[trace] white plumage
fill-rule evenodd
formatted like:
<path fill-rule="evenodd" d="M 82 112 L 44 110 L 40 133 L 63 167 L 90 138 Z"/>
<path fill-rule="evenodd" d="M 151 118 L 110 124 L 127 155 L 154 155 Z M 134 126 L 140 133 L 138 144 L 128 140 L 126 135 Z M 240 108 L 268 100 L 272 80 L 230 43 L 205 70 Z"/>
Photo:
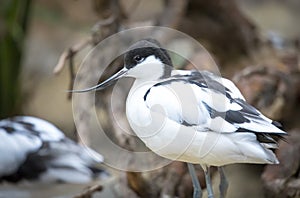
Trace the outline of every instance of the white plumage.
<path fill-rule="evenodd" d="M 167 51 L 161 47 L 157 41 L 152 39 L 145 39 L 133 44 L 125 55 L 124 62 L 124 68 L 108 79 L 94 87 L 83 90 L 77 90 L 73 92 L 83 92 L 103 89 L 122 77 L 134 77 L 135 81 L 128 96 L 126 104 L 126 114 L 131 127 L 140 139 L 154 152 L 169 159 L 200 164 L 205 170 L 209 196 L 213 198 L 209 175 L 209 166 L 221 166 L 234 163 L 264 163 L 277 164 L 278 160 L 270 148 L 276 148 L 278 139 L 287 134 L 279 128 L 280 124 L 267 118 L 255 108 L 248 104 L 236 86 L 229 80 L 215 75 L 206 71 L 190 71 L 174 70 L 171 59 Z M 225 196 L 226 192 L 225 177 L 221 172 L 221 197 Z M 195 182 L 195 174 L 191 171 L 195 187 L 200 185 Z M 196 191 L 194 197 L 199 196 Z"/>
<path fill-rule="evenodd" d="M 261 142 L 257 140 L 257 136 L 268 137 L 272 134 L 276 135 L 285 133 L 274 125 L 270 119 L 268 119 L 255 109 L 245 102 L 244 98 L 234 98 L 242 94 L 233 91 L 225 86 L 221 90 L 217 90 L 217 86 L 223 86 L 212 74 L 204 73 L 200 73 L 195 71 L 185 75 L 170 76 L 170 78 L 153 81 L 141 82 L 137 78 L 128 96 L 126 107 L 127 115 L 130 125 L 137 134 L 146 144 L 149 148 L 158 154 L 170 159 L 202 164 L 209 165 L 220 166 L 233 163 L 278 163 L 276 156 L 267 148 L 274 147 L 274 142 Z M 201 78 L 206 78 L 206 83 L 201 86 L 198 83 Z M 209 80 L 219 84 L 213 84 L 209 88 Z M 192 79 L 195 74 L 197 79 Z M 188 130 L 191 135 L 186 135 Z"/>
<path fill-rule="evenodd" d="M 18 116 L 0 121 L 0 181 L 5 181 L 16 182 L 24 179 L 42 182 L 54 182 L 85 183 L 108 174 L 96 165 L 103 161 L 103 157 L 91 149 L 80 145 L 69 139 L 57 128 L 52 124 L 44 120 L 38 118 L 27 116 Z"/>

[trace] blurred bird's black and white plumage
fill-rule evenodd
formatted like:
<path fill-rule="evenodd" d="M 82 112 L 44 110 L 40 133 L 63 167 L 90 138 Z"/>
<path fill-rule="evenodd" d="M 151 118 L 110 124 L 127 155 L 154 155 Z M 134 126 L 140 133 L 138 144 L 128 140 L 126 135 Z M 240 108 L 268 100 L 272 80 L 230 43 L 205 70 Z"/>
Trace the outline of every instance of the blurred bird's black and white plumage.
<path fill-rule="evenodd" d="M 103 157 L 90 148 L 80 145 L 69 139 L 56 127 L 52 124 L 44 120 L 38 118 L 26 116 L 18 116 L 6 119 L 0 121 L 0 181 L 17 182 L 23 180 L 28 180 L 46 183 L 53 182 L 80 183 L 86 183 L 96 179 L 100 179 L 108 175 L 107 173 L 97 165 L 103 161 Z"/>

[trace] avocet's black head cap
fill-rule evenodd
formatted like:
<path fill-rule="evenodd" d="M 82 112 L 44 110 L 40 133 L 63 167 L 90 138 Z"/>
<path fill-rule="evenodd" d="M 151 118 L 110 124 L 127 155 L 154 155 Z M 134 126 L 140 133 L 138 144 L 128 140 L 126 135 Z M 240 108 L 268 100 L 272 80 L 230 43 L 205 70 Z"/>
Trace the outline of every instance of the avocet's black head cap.
<path fill-rule="evenodd" d="M 130 47 L 128 52 L 125 54 L 124 63 L 125 61 L 125 66 L 128 70 L 129 69 L 135 66 L 140 63 L 146 58 L 149 56 L 153 55 L 157 58 L 169 68 L 173 67 L 171 59 L 167 51 L 161 47 L 160 43 L 156 40 L 151 38 L 147 38 L 139 41 L 134 44 Z"/>

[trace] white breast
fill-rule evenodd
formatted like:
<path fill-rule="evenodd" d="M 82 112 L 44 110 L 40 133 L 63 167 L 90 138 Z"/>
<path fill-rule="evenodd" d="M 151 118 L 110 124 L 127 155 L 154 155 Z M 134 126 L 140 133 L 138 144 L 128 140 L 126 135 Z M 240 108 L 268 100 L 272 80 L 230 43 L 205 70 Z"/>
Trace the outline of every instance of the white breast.
<path fill-rule="evenodd" d="M 127 98 L 126 111 L 129 123 L 132 128 L 139 138 L 145 143 L 147 147 L 160 156 L 173 160 L 195 163 L 219 166 L 232 163 L 276 163 L 274 155 L 263 148 L 256 140 L 256 136 L 251 133 L 231 133 L 227 134 L 209 131 L 199 131 L 199 128 L 192 126 L 186 126 L 177 121 L 174 117 L 183 115 L 170 115 L 170 106 L 174 105 L 175 112 L 179 112 L 175 101 L 169 101 L 170 98 L 164 97 L 157 95 L 157 100 L 161 102 L 164 101 L 170 102 L 166 111 L 161 105 L 149 104 L 145 102 L 144 97 L 147 92 L 156 82 L 140 82 L 136 81 L 133 86 Z M 185 105 L 190 103 L 181 103 Z"/>
<path fill-rule="evenodd" d="M 183 130 L 181 125 L 169 119 L 163 111 L 164 109 L 148 108 L 144 100 L 144 96 L 146 92 L 154 83 L 150 83 L 135 83 L 130 92 L 127 99 L 126 112 L 128 119 L 130 125 L 139 138 L 146 144 L 146 146 L 159 155 L 165 157 L 169 159 L 177 159 L 184 151 L 188 146 L 195 135 L 195 130 L 186 131 L 188 130 Z"/>

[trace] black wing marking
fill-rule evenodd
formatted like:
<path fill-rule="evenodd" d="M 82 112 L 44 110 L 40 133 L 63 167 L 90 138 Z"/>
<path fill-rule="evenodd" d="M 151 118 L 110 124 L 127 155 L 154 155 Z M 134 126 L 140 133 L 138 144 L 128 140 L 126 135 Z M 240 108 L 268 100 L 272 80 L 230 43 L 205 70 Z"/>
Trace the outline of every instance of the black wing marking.
<path fill-rule="evenodd" d="M 182 82 L 188 84 L 194 84 L 202 88 L 209 88 L 217 92 L 225 93 L 226 95 L 231 93 L 231 90 L 224 86 L 219 82 L 213 79 L 218 77 L 213 74 L 205 71 L 201 72 L 197 71 L 192 71 L 185 75 L 181 75 L 179 74 L 171 76 L 170 78 L 166 80 L 162 80 L 162 81 L 153 85 L 153 87 L 162 86 L 171 84 L 175 82 Z M 152 88 L 148 89 L 144 96 L 144 100 L 146 101 L 146 99 L 151 89 Z"/>
<path fill-rule="evenodd" d="M 83 183 L 87 181 L 86 178 L 90 179 L 101 177 L 108 174 L 104 170 L 96 166 L 96 164 L 102 162 L 102 156 L 91 149 L 85 148 L 77 144 L 63 135 L 63 133 L 52 124 L 40 119 L 32 117 L 24 117 L 20 116 L 0 121 L 0 133 L 6 133 L 10 135 L 9 140 L 12 141 L 19 145 L 18 150 L 10 149 L 8 148 L 12 145 L 7 144 L 6 147 L 0 147 L 0 153 L 5 152 L 6 149 L 11 152 L 11 155 L 20 155 L 24 156 L 24 159 L 15 160 L 15 164 L 17 168 L 14 172 L 8 172 L 0 173 L 0 182 L 2 181 L 17 182 L 24 179 L 29 180 L 37 180 L 41 178 L 46 182 L 56 182 L 54 181 L 77 183 Z M 23 136 L 29 140 L 41 140 L 31 143 L 36 145 L 35 150 L 25 144 L 24 147 L 18 138 L 14 140 L 17 134 L 18 137 Z M 0 166 L 4 167 L 1 163 L 8 164 L 11 162 L 4 162 L 5 158 L 0 160 Z M 86 150 L 90 153 L 93 153 L 94 158 L 88 154 Z M 85 177 L 85 179 L 81 180 L 80 176 Z M 47 136 L 48 133 L 55 133 L 51 135 Z M 72 173 L 72 177 L 69 177 L 70 173 Z M 66 171 L 67 174 L 62 173 Z"/>
<path fill-rule="evenodd" d="M 223 118 L 227 122 L 234 126 L 237 129 L 233 132 L 252 132 L 256 134 L 258 141 L 265 143 L 272 143 L 277 142 L 278 139 L 283 139 L 283 136 L 287 134 L 278 128 L 282 126 L 277 122 L 270 120 L 264 116 L 255 108 L 247 103 L 239 91 L 230 80 L 231 86 L 226 86 L 221 83 L 220 78 L 209 72 L 200 72 L 196 71 L 188 72 L 185 71 L 186 74 L 182 75 L 180 74 L 174 75 L 170 78 L 166 80 L 160 82 L 156 84 L 147 91 L 144 96 L 144 100 L 146 101 L 148 96 L 151 91 L 151 88 L 159 86 L 165 86 L 175 82 L 182 82 L 188 84 L 195 84 L 204 91 L 208 89 L 211 91 L 214 91 L 223 95 L 232 103 L 238 104 L 241 108 L 240 110 L 232 110 L 230 109 L 225 112 L 221 112 L 217 111 L 212 107 L 205 103 L 203 103 L 209 113 L 211 119 L 218 117 Z M 259 126 L 259 124 L 263 124 L 266 127 L 271 127 L 268 131 L 260 130 L 260 128 L 249 128 L 251 124 Z M 180 123 L 186 126 L 196 126 L 198 123 L 190 123 L 183 119 Z M 230 81 L 226 79 L 222 79 L 222 80 Z M 274 131 L 270 131 L 270 130 L 274 129 Z M 248 123 L 250 125 L 245 125 Z"/>

